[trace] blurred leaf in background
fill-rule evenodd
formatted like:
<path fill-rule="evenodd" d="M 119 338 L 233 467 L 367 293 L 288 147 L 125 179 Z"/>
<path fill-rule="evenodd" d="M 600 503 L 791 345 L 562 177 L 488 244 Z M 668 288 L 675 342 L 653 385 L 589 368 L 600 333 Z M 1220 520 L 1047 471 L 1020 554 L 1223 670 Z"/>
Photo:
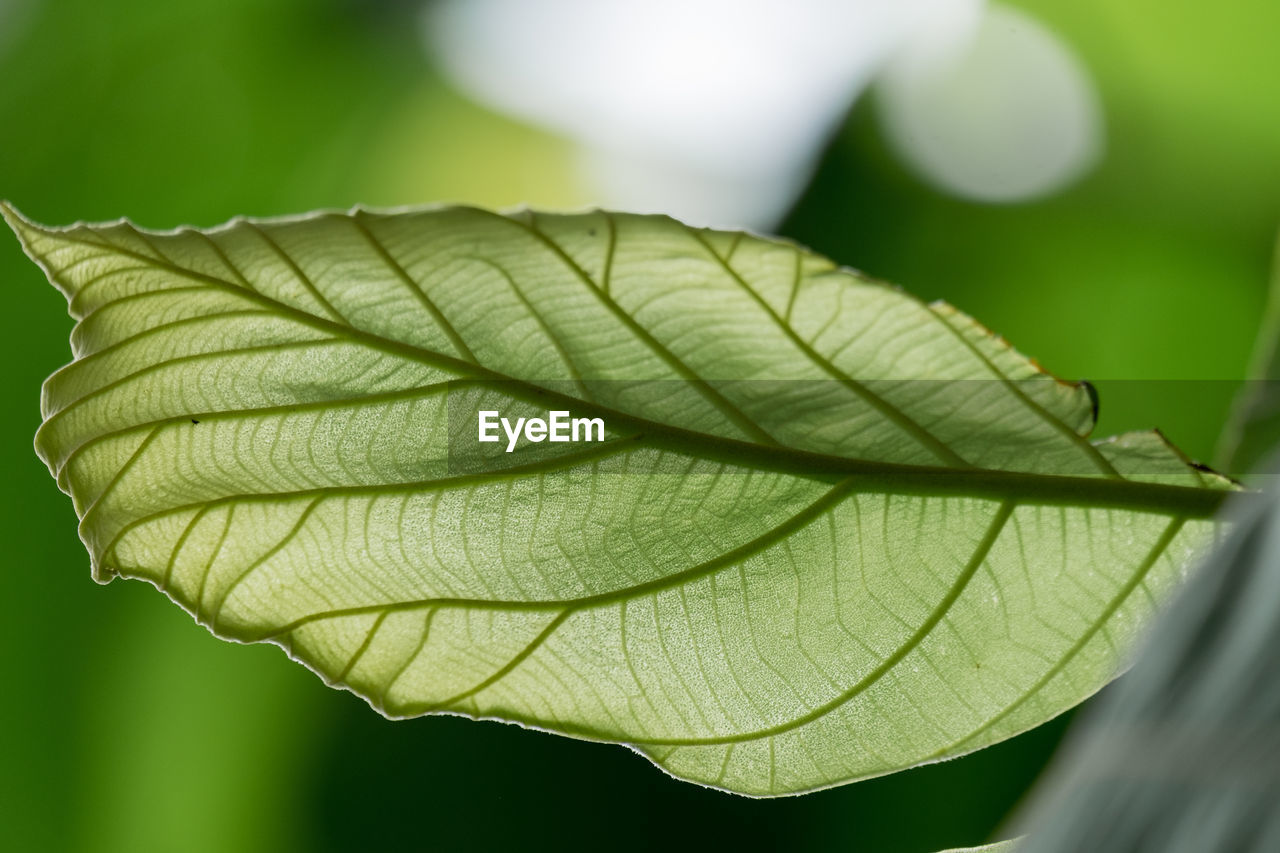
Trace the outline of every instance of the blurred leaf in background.
<path fill-rule="evenodd" d="M 723 27 L 766 72 L 723 79 L 756 97 L 763 127 L 812 80 L 828 80 L 806 140 L 779 179 L 798 202 L 777 229 L 836 259 L 969 311 L 1062 376 L 1100 380 L 1103 434 L 1158 425 L 1195 456 L 1207 459 L 1246 361 L 1263 300 L 1270 248 L 1280 214 L 1280 111 L 1274 105 L 1280 6 L 1263 0 L 1171 5 L 1147 0 L 1026 0 L 1001 7 L 976 2 L 920 4 L 856 63 L 835 53 L 872 44 L 865 29 L 816 2 L 781 6 L 807 26 Z M 389 724 L 352 697 L 332 692 L 274 650 L 218 642 L 140 583 L 94 587 L 67 498 L 55 492 L 31 449 L 40 381 L 68 359 L 65 306 L 9 241 L 0 243 L 0 268 L 7 286 L 3 444 L 10 478 L 1 519 L 8 551 L 0 628 L 7 688 L 0 739 L 0 817 L 14 849 L 118 851 L 364 849 L 380 846 L 643 844 L 680 826 L 690 844 L 923 851 L 983 841 L 1043 766 L 1062 728 L 1060 721 L 964 759 L 795 799 L 757 803 L 673 782 L 625 751 L 443 717 Z M 559 208 L 614 203 L 629 183 L 611 184 L 564 126 L 476 104 L 440 57 L 446 3 L 273 0 L 167 3 L 150 0 L 0 0 L 0 193 L 41 222 L 130 217 L 144 226 L 211 225 L 238 214 L 273 215 L 318 208 L 450 201 Z M 891 82 L 854 101 L 880 62 L 925 38 L 973 79 L 1007 83 L 1010 73 L 975 53 L 973 32 L 1009 13 L 1051 40 L 1082 103 L 1096 108 L 1096 139 L 1058 183 L 995 205 L 961 197 L 904 148 L 890 118 Z M 736 211 L 761 203 L 752 188 L 777 187 L 755 167 L 730 181 Z M 623 55 L 577 50 L 570 30 L 566 55 L 595 57 L 573 73 L 603 76 Z M 974 94 L 974 108 L 1017 117 L 997 85 Z M 779 55 L 829 73 L 805 77 L 767 70 Z M 827 31 L 804 52 L 782 51 L 778 38 L 802 39 L 817 26 Z M 692 16 L 649 19 L 648 34 L 693 26 Z M 708 76 L 720 60 L 706 52 L 684 77 Z M 949 39 L 930 34 L 947 12 Z M 619 93 L 622 114 L 643 104 Z M 636 4 L 641 20 L 666 8 Z M 936 107 L 922 117 L 967 114 Z"/>

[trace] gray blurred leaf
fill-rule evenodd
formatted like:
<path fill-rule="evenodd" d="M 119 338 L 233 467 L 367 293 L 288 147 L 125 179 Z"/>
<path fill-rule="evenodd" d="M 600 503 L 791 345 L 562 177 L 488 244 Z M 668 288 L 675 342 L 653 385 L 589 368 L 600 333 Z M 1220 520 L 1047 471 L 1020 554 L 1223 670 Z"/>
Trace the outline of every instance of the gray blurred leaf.
<path fill-rule="evenodd" d="M 1021 853 L 1061 853 L 1065 851 L 1190 853 L 1280 851 L 1280 586 L 1280 499 L 1272 497 L 1233 508 L 1237 526 L 1157 624 L 1138 663 L 1071 739 L 1024 823 L 1031 835 Z"/>
<path fill-rule="evenodd" d="M 953 848 L 939 852 L 941 853 L 1012 853 L 1020 848 L 1024 838 L 1020 837 L 976 847 L 960 848 Z"/>

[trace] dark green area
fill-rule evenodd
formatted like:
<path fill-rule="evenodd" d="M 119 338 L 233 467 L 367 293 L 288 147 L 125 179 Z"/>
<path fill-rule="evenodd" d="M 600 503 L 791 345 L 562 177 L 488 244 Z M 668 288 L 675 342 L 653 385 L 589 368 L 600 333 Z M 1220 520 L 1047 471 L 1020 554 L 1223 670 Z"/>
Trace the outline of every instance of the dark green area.
<path fill-rule="evenodd" d="M 348 694 L 332 691 L 275 649 L 219 643 L 143 583 L 92 584 L 70 506 L 31 452 L 40 381 L 68 359 L 66 306 L 10 240 L 0 238 L 0 272 L 8 299 L 3 317 L 5 487 L 0 521 L 7 550 L 0 624 L 5 692 L 0 740 L 0 835 L 9 849 L 119 851 L 305 850 L 679 846 L 701 840 L 721 847 L 924 851 L 982 841 L 1043 766 L 1062 729 L 1062 720 L 971 757 L 799 798 L 756 802 L 676 783 L 625 750 L 444 717 L 389 724 Z M 1022 2 L 1075 46 L 1097 80 L 1108 120 L 1107 155 L 1099 168 L 1067 193 L 1031 205 L 981 206 L 944 197 L 916 182 L 882 143 L 870 100 L 858 105 L 783 231 L 834 258 L 966 310 L 1062 376 L 1095 380 L 1102 397 L 1101 434 L 1157 425 L 1196 458 L 1210 456 L 1235 380 L 1242 376 L 1261 307 L 1280 202 L 1280 112 L 1274 106 L 1280 7 L 1270 0 L 1170 5 L 1149 0 L 1029 0 Z M 423 58 L 414 4 L 238 0 L 168 3 L 155 0 L 7 0 L 0 5 L 0 194 L 40 222 L 129 217 L 147 226 L 212 225 L 238 214 L 270 215 L 319 208 L 458 200 L 490 204 L 576 204 L 561 143 L 469 105 L 448 90 Z"/>

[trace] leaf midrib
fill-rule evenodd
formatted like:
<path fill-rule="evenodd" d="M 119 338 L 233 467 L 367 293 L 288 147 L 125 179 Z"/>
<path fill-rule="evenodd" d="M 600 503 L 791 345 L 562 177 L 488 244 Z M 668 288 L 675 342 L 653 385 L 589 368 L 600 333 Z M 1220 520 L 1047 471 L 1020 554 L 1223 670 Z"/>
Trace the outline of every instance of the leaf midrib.
<path fill-rule="evenodd" d="M 654 447 L 752 469 L 818 477 L 860 475 L 871 488 L 901 494 L 1008 499 L 1052 505 L 1129 509 L 1198 518 L 1212 517 L 1233 492 L 1228 490 L 1118 479 L 969 468 L 965 469 L 869 461 L 780 446 L 764 446 L 737 439 L 701 433 L 661 423 L 557 392 L 531 381 L 515 378 L 473 362 L 469 362 L 322 318 L 235 283 L 110 243 L 89 239 L 71 229 L 37 229 L 44 233 L 121 255 L 246 298 L 321 331 L 341 336 L 388 354 L 457 373 L 472 380 L 488 380 L 502 385 L 515 396 L 533 404 L 552 402 L 621 423 Z M 52 278 L 57 278 L 50 265 L 28 244 L 27 251 Z"/>

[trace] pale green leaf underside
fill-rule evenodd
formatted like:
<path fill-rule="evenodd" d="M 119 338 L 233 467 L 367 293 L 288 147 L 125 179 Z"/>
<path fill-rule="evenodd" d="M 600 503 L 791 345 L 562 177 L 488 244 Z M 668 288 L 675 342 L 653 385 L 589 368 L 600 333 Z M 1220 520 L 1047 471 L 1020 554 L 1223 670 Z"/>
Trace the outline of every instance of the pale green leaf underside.
<path fill-rule="evenodd" d="M 800 792 L 968 752 L 1038 724 L 1094 692 L 1115 674 L 1132 639 L 1207 536 L 1227 484 L 1190 466 L 1154 433 L 1092 444 L 1089 389 L 1055 380 L 949 305 L 928 305 L 787 244 L 633 215 L 504 215 L 454 208 L 385 214 L 362 211 L 155 234 L 124 223 L 51 230 L 9 216 L 29 252 L 70 299 L 76 360 L 47 380 L 37 449 L 75 503 L 96 576 L 149 579 L 223 638 L 271 642 L 392 717 L 451 711 L 629 745 L 679 777 L 757 796 Z M 462 474 L 448 464 L 449 407 L 467 380 L 518 379 L 479 390 L 514 409 L 553 402 L 606 417 L 608 442 L 523 447 L 515 464 L 501 452 Z"/>

